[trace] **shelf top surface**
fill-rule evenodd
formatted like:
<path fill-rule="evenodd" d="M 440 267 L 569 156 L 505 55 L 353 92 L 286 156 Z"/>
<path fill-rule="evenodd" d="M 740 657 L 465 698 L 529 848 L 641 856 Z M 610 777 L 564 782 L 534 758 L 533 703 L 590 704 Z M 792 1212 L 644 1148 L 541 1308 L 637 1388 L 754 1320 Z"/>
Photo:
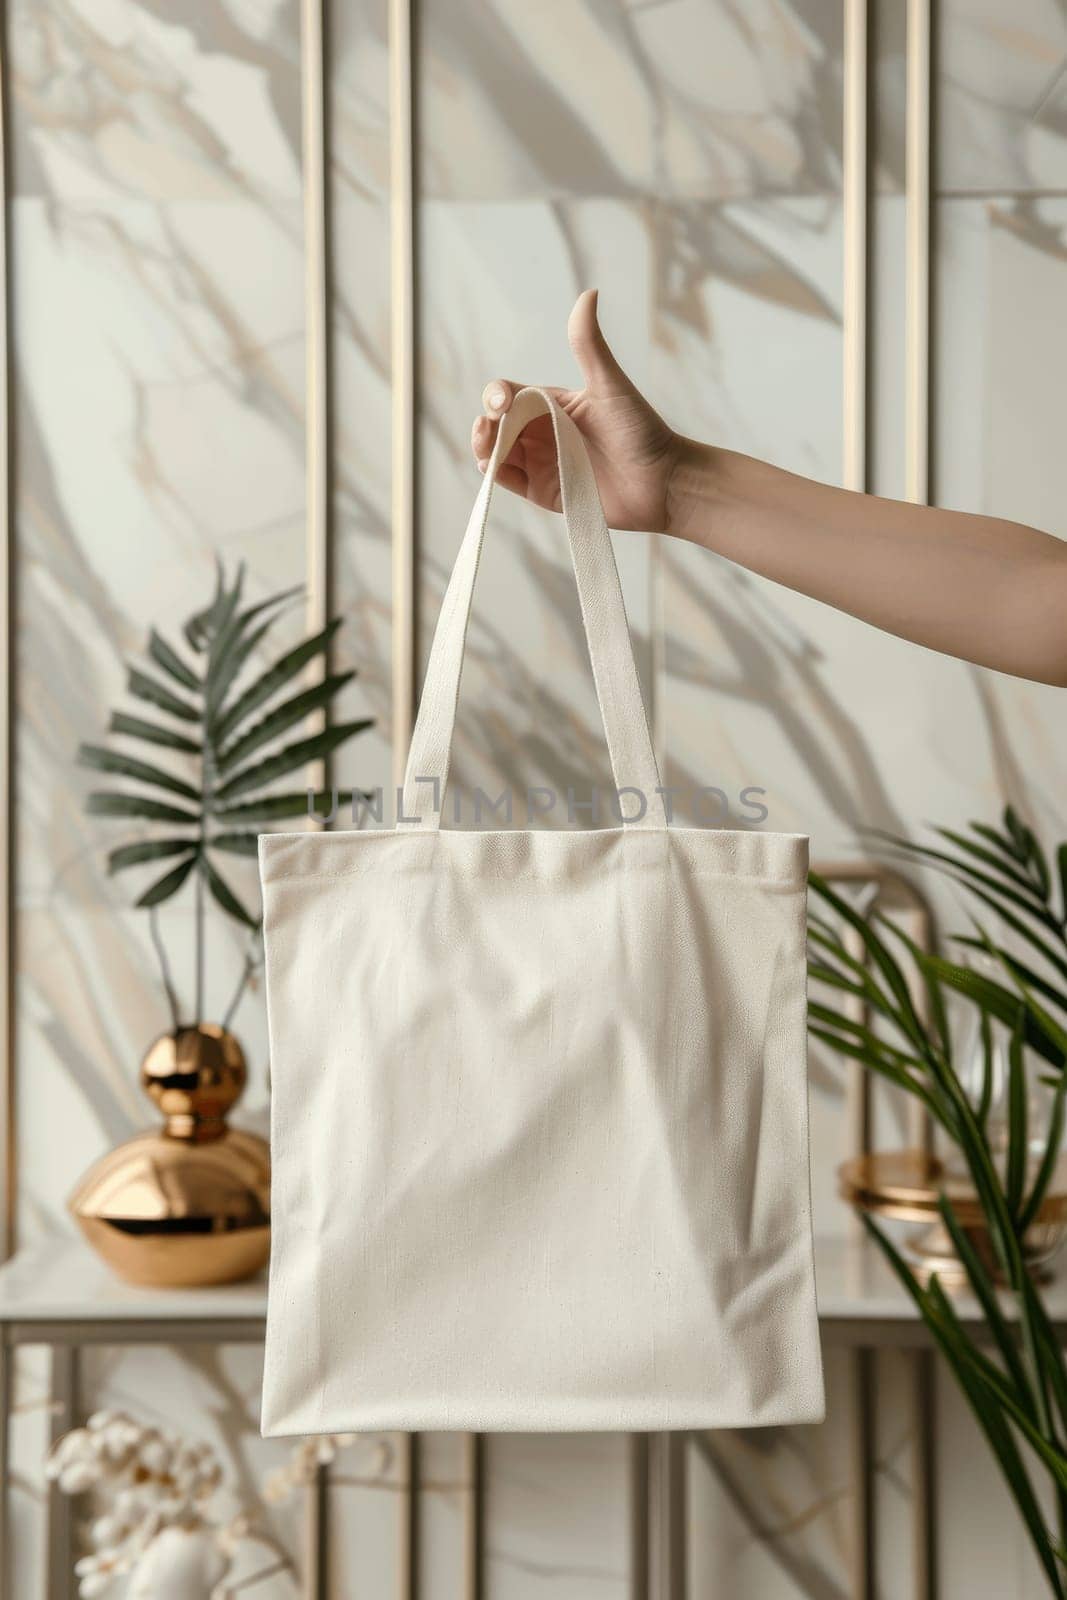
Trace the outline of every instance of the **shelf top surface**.
<path fill-rule="evenodd" d="M 264 1318 L 266 1305 L 266 1273 L 242 1283 L 198 1288 L 141 1288 L 122 1281 L 80 1239 L 57 1237 L 22 1250 L 0 1267 L 0 1323 L 55 1321 L 232 1321 Z"/>
<path fill-rule="evenodd" d="M 212 1287 L 174 1289 L 140 1288 L 124 1283 L 78 1239 L 59 1237 L 20 1251 L 0 1269 L 0 1323 L 136 1321 L 253 1321 L 264 1318 L 266 1307 L 266 1273 L 244 1283 Z M 816 1267 L 820 1320 L 825 1323 L 917 1321 L 918 1313 L 871 1240 L 823 1238 L 816 1241 Z M 1055 1323 L 1067 1323 L 1067 1280 L 1062 1269 L 1044 1291 L 1046 1307 Z M 955 1302 L 965 1321 L 977 1315 L 973 1302 L 962 1296 Z"/>

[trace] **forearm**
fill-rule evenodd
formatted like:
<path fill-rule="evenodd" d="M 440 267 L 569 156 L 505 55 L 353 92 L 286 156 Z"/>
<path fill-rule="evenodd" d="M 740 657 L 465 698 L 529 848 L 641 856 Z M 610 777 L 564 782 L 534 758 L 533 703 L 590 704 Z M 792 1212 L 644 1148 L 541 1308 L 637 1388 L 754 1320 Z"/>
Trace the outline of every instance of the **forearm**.
<path fill-rule="evenodd" d="M 1061 685 L 1067 684 L 1067 544 L 1036 529 L 995 518 L 946 511 L 864 495 L 821 484 L 743 455 L 683 439 L 670 483 L 667 532 L 718 552 L 746 568 L 852 614 L 880 628 L 936 650 L 1009 673 Z"/>

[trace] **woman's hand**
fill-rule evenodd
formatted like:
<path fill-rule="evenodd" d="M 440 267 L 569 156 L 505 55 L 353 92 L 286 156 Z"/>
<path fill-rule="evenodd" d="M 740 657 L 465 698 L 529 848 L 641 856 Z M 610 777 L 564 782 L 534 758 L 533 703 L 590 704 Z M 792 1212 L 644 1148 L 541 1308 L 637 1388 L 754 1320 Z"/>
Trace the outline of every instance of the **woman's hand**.
<path fill-rule="evenodd" d="M 578 390 L 553 388 L 548 391 L 581 431 L 592 462 L 607 523 L 617 529 L 664 532 L 668 524 L 668 490 L 681 443 L 619 367 L 597 322 L 597 290 L 587 290 L 578 298 L 568 322 L 568 337 L 586 384 Z M 560 511 L 560 489 L 551 419 L 543 414 L 525 427 L 500 469 L 497 480 L 508 489 L 548 509 Z M 483 391 L 485 414 L 476 418 L 472 430 L 472 450 L 479 469 L 485 472 L 501 420 L 522 384 L 496 378 Z"/>

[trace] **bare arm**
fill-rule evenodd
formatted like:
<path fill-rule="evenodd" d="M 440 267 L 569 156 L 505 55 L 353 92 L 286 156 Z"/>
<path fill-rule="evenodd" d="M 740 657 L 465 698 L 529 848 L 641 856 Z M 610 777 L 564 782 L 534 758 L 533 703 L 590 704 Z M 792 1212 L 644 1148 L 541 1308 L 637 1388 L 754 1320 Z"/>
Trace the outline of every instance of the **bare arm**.
<path fill-rule="evenodd" d="M 1017 676 L 1067 687 L 1067 542 L 1022 524 L 862 495 L 815 482 L 743 455 L 676 435 L 654 411 L 616 363 L 597 324 L 595 292 L 582 294 L 569 320 L 571 341 L 586 381 L 584 389 L 552 391 L 584 432 L 610 525 L 669 534 L 706 547 L 759 574 L 923 646 Z M 548 419 L 542 417 L 523 431 L 499 477 L 503 485 L 540 503 L 558 510 L 559 489 Z M 472 449 L 483 470 L 498 426 L 519 384 L 494 379 L 482 395 L 487 412 L 473 424 Z"/>

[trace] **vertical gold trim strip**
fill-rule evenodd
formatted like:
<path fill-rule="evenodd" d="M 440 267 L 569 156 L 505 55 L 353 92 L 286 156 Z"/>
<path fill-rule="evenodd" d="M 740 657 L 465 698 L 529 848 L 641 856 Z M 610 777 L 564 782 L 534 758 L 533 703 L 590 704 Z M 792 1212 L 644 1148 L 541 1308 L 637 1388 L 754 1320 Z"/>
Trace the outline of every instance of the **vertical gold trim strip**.
<path fill-rule="evenodd" d="M 391 377 L 392 381 L 392 621 L 393 768 L 395 783 L 402 784 L 412 730 L 415 693 L 415 386 L 415 258 L 412 0 L 389 0 L 390 95 L 390 178 L 392 305 Z"/>
<path fill-rule="evenodd" d="M 844 260 L 843 267 L 843 445 L 842 482 L 847 489 L 863 491 L 867 490 L 867 306 L 869 238 L 868 224 L 868 0 L 844 0 L 843 209 Z"/>
<path fill-rule="evenodd" d="M 12 451 L 10 312 L 11 290 L 9 271 L 10 153 L 10 98 L 7 6 L 0 1 L 0 293 L 3 299 L 0 308 L 0 761 L 4 766 L 0 782 L 0 1053 L 0 1260 L 13 1253 L 17 1232 L 16 1081 L 14 998 L 14 815 L 13 706 L 14 685 Z"/>
<path fill-rule="evenodd" d="M 309 634 L 321 631 L 328 617 L 329 527 L 329 354 L 327 216 L 327 152 L 325 110 L 324 0 L 301 0 L 302 191 L 303 195 L 305 328 L 305 544 L 306 626 Z M 329 1496 L 328 1467 L 319 1465 L 306 1491 L 304 1519 L 304 1592 L 307 1600 L 324 1600 L 329 1588 Z M 326 784 L 326 764 L 320 760 L 308 764 L 306 785 L 317 790 Z M 324 713 L 309 720 L 309 733 L 324 724 Z"/>
<path fill-rule="evenodd" d="M 843 293 L 842 482 L 847 489 L 864 492 L 868 489 L 868 428 L 867 419 L 868 351 L 867 304 L 869 236 L 868 195 L 869 57 L 867 0 L 844 0 L 843 31 L 844 102 L 843 107 Z M 870 1360 L 864 1351 L 852 1355 L 849 1444 L 855 1488 L 850 1559 L 850 1590 L 854 1600 L 865 1600 L 870 1591 L 873 1499 L 871 1465 L 872 1434 Z M 871 1111 L 868 1075 L 857 1063 L 851 1063 L 846 1082 L 846 1119 L 851 1152 L 867 1149 Z"/>
<path fill-rule="evenodd" d="M 933 48 L 933 0 L 908 0 L 907 15 L 906 156 L 905 177 L 906 217 L 906 335 L 907 349 L 905 405 L 906 455 L 905 495 L 917 504 L 930 501 L 931 397 L 931 260 Z M 914 1591 L 919 1600 L 927 1600 L 936 1587 L 935 1431 L 930 1413 L 933 1394 L 932 1368 L 926 1358 L 918 1356 L 913 1375 L 913 1574 Z M 928 1148 L 932 1137 L 929 1122 L 917 1106 L 912 1113 L 911 1133 Z"/>
<path fill-rule="evenodd" d="M 906 240 L 906 496 L 916 503 L 926 503 L 929 495 L 929 318 L 930 292 L 930 204 L 931 0 L 907 0 L 906 164 L 905 169 Z"/>
<path fill-rule="evenodd" d="M 325 0 L 301 0 L 302 142 L 305 270 L 305 546 L 306 622 L 308 634 L 317 633 L 326 625 L 328 611 L 330 507 L 329 492 L 329 305 L 324 13 Z M 322 788 L 326 781 L 326 763 L 320 760 L 310 763 L 305 777 L 309 787 Z M 323 726 L 326 718 L 321 712 L 309 721 L 309 733 Z"/>

